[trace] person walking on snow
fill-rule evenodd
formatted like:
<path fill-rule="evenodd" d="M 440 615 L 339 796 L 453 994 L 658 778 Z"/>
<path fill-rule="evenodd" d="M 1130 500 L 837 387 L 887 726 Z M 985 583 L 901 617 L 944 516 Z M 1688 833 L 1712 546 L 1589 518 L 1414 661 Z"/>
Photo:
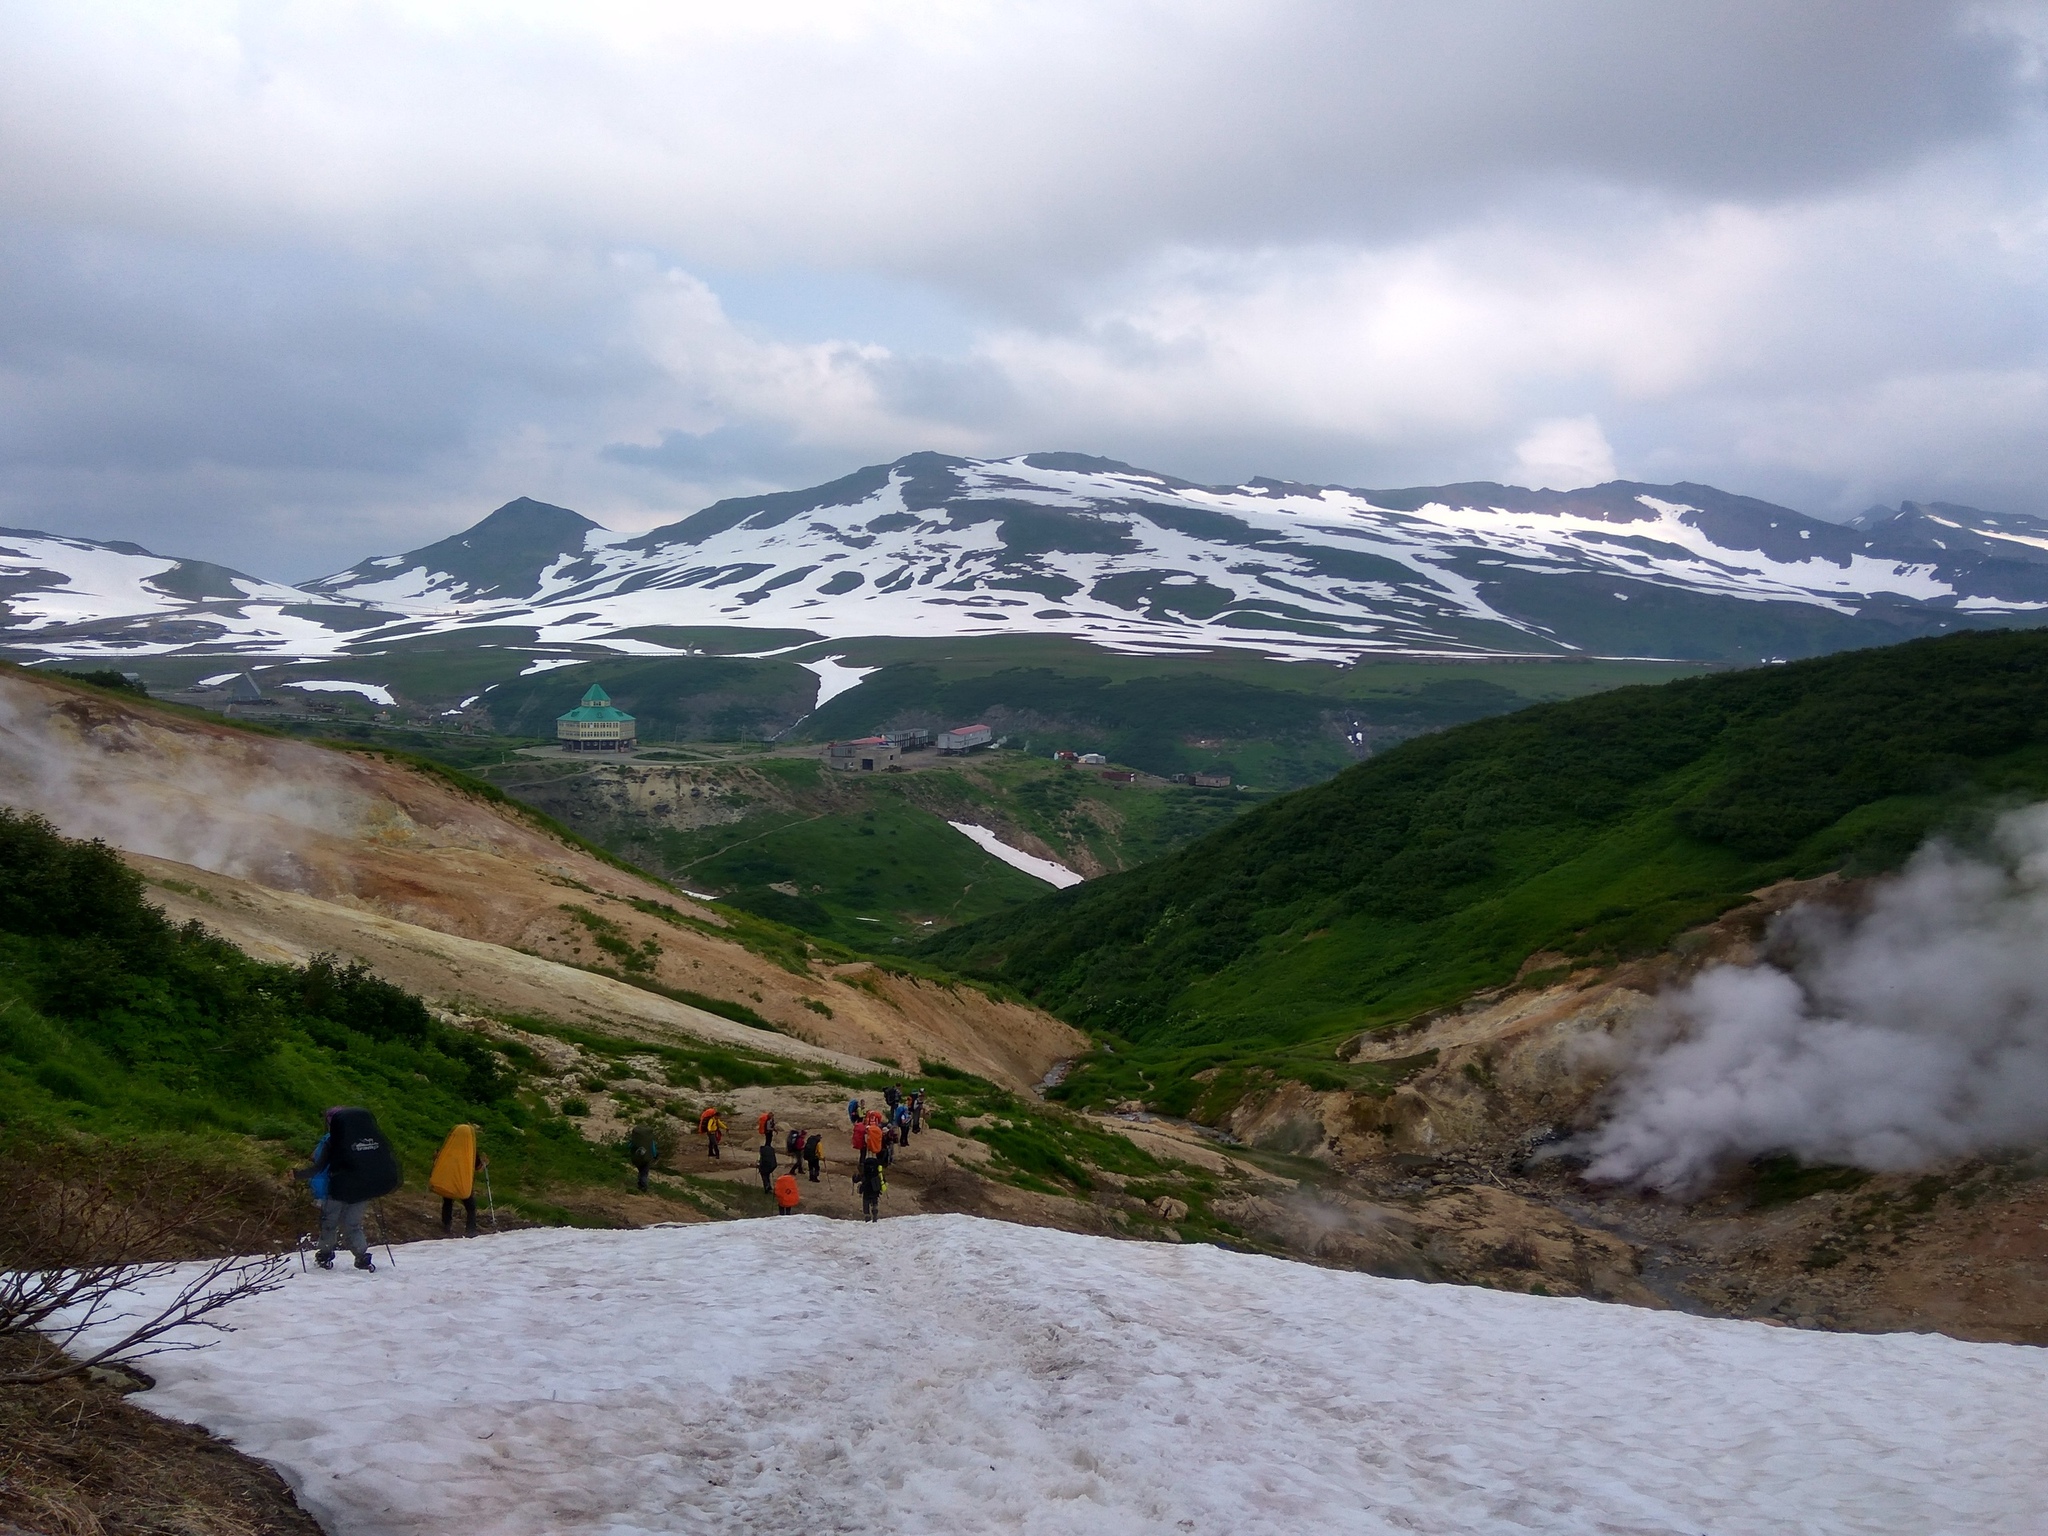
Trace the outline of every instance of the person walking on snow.
<path fill-rule="evenodd" d="M 759 1175 L 764 1193 L 771 1192 L 778 1165 L 777 1153 L 772 1140 L 764 1140 L 759 1150 L 757 1164 Z"/>
<path fill-rule="evenodd" d="M 793 1173 L 785 1173 L 775 1180 L 773 1190 L 777 1203 L 778 1215 L 794 1213 L 799 1203 L 800 1195 L 797 1179 Z"/>
<path fill-rule="evenodd" d="M 698 1124 L 699 1132 L 706 1137 L 708 1158 L 718 1160 L 721 1155 L 720 1149 L 726 1125 L 719 1106 L 711 1105 L 701 1112 Z"/>
<path fill-rule="evenodd" d="M 818 1182 L 820 1178 L 822 1134 L 818 1132 L 810 1132 L 805 1144 L 804 1153 L 810 1181 Z"/>
<path fill-rule="evenodd" d="M 452 1129 L 439 1152 L 430 1174 L 429 1190 L 442 1196 L 441 1221 L 444 1236 L 452 1236 L 454 1207 L 459 1200 L 465 1211 L 465 1237 L 473 1238 L 478 1231 L 475 1193 L 476 1174 L 489 1165 L 478 1145 L 476 1126 L 461 1123 Z"/>
<path fill-rule="evenodd" d="M 645 1193 L 649 1186 L 649 1175 L 659 1158 L 660 1148 L 657 1128 L 652 1123 L 642 1122 L 631 1127 L 628 1140 L 631 1161 L 637 1176 L 637 1189 Z"/>
<path fill-rule="evenodd" d="M 326 1132 L 309 1167 L 292 1171 L 294 1181 L 310 1181 L 325 1175 L 321 1228 L 315 1259 L 322 1269 L 332 1269 L 338 1239 L 345 1242 L 355 1256 L 355 1268 L 368 1272 L 376 1271 L 363 1226 L 363 1216 L 370 1202 L 394 1191 L 402 1181 L 402 1171 L 395 1154 L 368 1110 L 337 1106 L 326 1111 Z"/>

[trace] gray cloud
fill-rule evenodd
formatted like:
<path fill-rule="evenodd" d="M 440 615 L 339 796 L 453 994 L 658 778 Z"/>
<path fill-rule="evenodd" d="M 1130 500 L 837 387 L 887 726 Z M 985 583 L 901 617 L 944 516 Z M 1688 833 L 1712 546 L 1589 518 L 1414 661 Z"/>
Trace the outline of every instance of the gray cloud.
<path fill-rule="evenodd" d="M 1709 480 L 1828 513 L 1914 496 L 2048 512 L 2044 7 L 1861 3 L 1331 5 L 1131 2 L 915 12 L 869 0 L 742 11 L 604 4 L 432 21 L 397 5 L 262 12 L 203 2 L 149 15 L 91 5 L 16 7 L 0 115 L 0 518 L 305 576 L 460 524 L 515 494 L 535 494 L 624 527 L 665 519 L 717 495 L 810 481 L 921 446 L 982 453 L 1076 447 L 1219 481 L 1259 473 L 1377 485 L 1512 474 L 1518 447 L 1562 420 L 1610 443 L 1623 474 Z"/>

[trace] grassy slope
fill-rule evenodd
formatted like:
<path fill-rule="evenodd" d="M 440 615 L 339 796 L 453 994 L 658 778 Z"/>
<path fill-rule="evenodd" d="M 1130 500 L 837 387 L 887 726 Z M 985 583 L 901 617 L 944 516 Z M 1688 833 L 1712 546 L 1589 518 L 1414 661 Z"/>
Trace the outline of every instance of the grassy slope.
<path fill-rule="evenodd" d="M 1547 705 L 1410 742 L 1327 783 L 1283 798 L 1165 859 L 932 939 L 922 952 L 939 963 L 1008 981 L 1073 1022 L 1162 1048 L 1217 1042 L 1297 1042 L 1392 1021 L 1510 978 L 1532 952 L 1605 956 L 1651 949 L 1779 877 L 1894 866 L 1926 833 L 1978 805 L 2048 792 L 2048 631 L 1969 634 Z"/>
<path fill-rule="evenodd" d="M 1159 856 L 1236 815 L 1255 797 L 1175 786 L 1107 784 L 1098 774 L 1007 751 L 954 760 L 915 754 L 913 772 L 879 775 L 833 775 L 807 750 L 802 757 L 695 756 L 690 771 L 747 799 L 746 814 L 737 822 L 687 831 L 636 820 L 608 820 L 576 798 L 577 775 L 608 770 L 519 761 L 494 774 L 612 851 L 692 889 L 717 893 L 728 903 L 833 942 L 864 948 L 912 943 L 937 926 L 950 926 L 1026 903 L 1046 891 L 1045 884 L 990 857 L 946 824 L 953 819 L 1022 827 L 1070 857 L 1083 848 L 1105 867 L 1122 868 Z"/>
<path fill-rule="evenodd" d="M 1222 651 L 1172 656 L 1123 656 L 1059 636 L 941 640 L 866 640 L 831 646 L 849 665 L 875 666 L 879 671 L 801 723 L 800 735 L 820 741 L 886 726 L 959 722 L 984 717 L 1039 749 L 1098 750 L 1120 762 L 1160 774 L 1220 771 L 1267 788 L 1297 788 L 1337 773 L 1352 760 L 1343 736 L 1354 725 L 1375 741 L 1391 740 L 1546 700 L 1689 673 L 1697 668 L 1623 662 L 1497 663 L 1363 662 L 1353 667 L 1274 661 L 1254 653 Z"/>
<path fill-rule="evenodd" d="M 316 662 L 250 661 L 266 686 L 302 678 L 347 679 L 389 687 L 401 703 L 399 725 L 445 727 L 454 705 L 477 699 L 463 721 L 512 736 L 550 737 L 554 719 L 596 681 L 637 718 L 643 743 L 758 740 L 784 733 L 814 740 L 860 734 L 887 725 L 946 725 L 985 715 L 1041 746 L 1095 750 L 1156 773 L 1219 771 L 1270 789 L 1299 787 L 1337 773 L 1353 759 L 1344 736 L 1358 729 L 1375 745 L 1532 703 L 1697 671 L 1672 664 L 1565 660 L 1542 663 L 1370 661 L 1354 666 L 1282 662 L 1241 650 L 1165 656 L 1127 656 L 1059 636 L 871 639 L 813 644 L 787 655 L 753 658 L 721 652 L 772 649 L 804 640 L 796 631 L 643 631 L 636 636 L 702 648 L 701 656 L 620 657 L 593 646 L 537 647 L 532 629 L 501 627 L 383 639 L 358 654 Z M 817 680 L 797 662 L 826 656 L 878 670 L 863 683 L 809 716 Z M 159 693 L 229 669 L 233 658 L 147 658 L 135 664 Z M 367 721 L 376 706 L 357 695 L 319 694 L 335 720 Z M 537 655 L 577 663 L 521 676 Z"/>
<path fill-rule="evenodd" d="M 501 1021 L 572 1047 L 577 1064 L 566 1084 L 514 1038 L 486 1040 L 435 1021 L 417 999 L 357 968 L 260 964 L 194 927 L 174 928 L 146 900 L 143 882 L 103 845 L 66 840 L 40 821 L 0 810 L 0 1157 L 32 1163 L 74 1147 L 119 1166 L 196 1171 L 234 1183 L 258 1185 L 309 1154 L 328 1104 L 361 1104 L 377 1114 L 418 1191 L 447 1128 L 463 1120 L 479 1125 L 499 1203 L 542 1220 L 574 1219 L 578 1189 L 620 1184 L 624 1149 L 589 1142 L 572 1120 L 583 1098 L 605 1094 L 619 1115 L 647 1119 L 664 1109 L 627 1085 L 651 1070 L 690 1105 L 749 1085 L 823 1083 L 875 1096 L 892 1080 L 940 1088 L 950 1120 L 992 1148 L 988 1177 L 1057 1194 L 1086 1195 L 1096 1167 L 1140 1177 L 1164 1175 L 1164 1166 L 1126 1141 L 942 1065 L 861 1077 L 731 1047 L 633 1042 L 539 1018 Z M 0 1251 L 10 1240 L 0 1212 Z M 1199 1207 L 1199 1192 L 1175 1191 Z"/>

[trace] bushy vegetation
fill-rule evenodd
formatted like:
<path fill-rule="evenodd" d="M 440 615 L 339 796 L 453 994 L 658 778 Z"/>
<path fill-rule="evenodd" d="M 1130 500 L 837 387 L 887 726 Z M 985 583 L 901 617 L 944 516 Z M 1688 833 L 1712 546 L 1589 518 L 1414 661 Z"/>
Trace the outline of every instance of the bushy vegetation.
<path fill-rule="evenodd" d="M 182 1136 L 195 1146 L 243 1135 L 309 1152 L 326 1106 L 359 1103 L 376 1113 L 417 1179 L 450 1126 L 465 1119 L 483 1127 L 503 1191 L 560 1180 L 611 1176 L 612 1161 L 519 1089 L 515 1070 L 483 1040 L 437 1022 L 418 999 L 355 965 L 320 956 L 302 967 L 259 963 L 195 925 L 176 926 L 143 899 L 143 882 L 103 843 L 66 840 L 42 820 L 0 809 L 0 1139 L 12 1145 L 77 1134 L 112 1143 Z"/>
<path fill-rule="evenodd" d="M 144 684 L 115 669 L 109 668 L 91 671 L 80 671 L 57 669 L 55 675 L 95 687 L 140 697 L 148 697 L 148 689 Z"/>
<path fill-rule="evenodd" d="M 1066 891 L 934 938 L 920 952 L 936 963 L 1009 982 L 1074 1023 L 1159 1050 L 1216 1042 L 1273 1047 L 1391 1022 L 1509 979 L 1534 951 L 1601 959 L 1651 951 L 1778 878 L 1893 868 L 1934 828 L 1966 829 L 1971 810 L 2048 793 L 2048 631 L 1974 633 L 1553 703 L 1411 741 L 1316 787 L 1276 800 L 1158 862 Z"/>

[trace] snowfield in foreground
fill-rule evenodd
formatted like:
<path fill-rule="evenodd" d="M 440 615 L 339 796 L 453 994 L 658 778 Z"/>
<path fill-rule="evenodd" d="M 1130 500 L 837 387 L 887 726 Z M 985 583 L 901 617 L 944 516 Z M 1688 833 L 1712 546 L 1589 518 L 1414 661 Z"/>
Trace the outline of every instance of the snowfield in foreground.
<path fill-rule="evenodd" d="M 242 1309 L 239 1330 L 210 1350 L 158 1360 L 159 1387 L 134 1401 L 207 1426 L 284 1470 L 307 1508 L 338 1536 L 400 1531 L 505 1536 L 656 1532 L 1432 1532 L 2039 1532 L 2048 1473 L 2048 1351 L 1911 1336 L 1840 1336 L 1365 1276 L 1200 1248 L 1128 1243 L 942 1215 L 863 1225 L 800 1217 L 616 1233 L 552 1230 L 405 1247 L 387 1272 L 312 1274 Z"/>

